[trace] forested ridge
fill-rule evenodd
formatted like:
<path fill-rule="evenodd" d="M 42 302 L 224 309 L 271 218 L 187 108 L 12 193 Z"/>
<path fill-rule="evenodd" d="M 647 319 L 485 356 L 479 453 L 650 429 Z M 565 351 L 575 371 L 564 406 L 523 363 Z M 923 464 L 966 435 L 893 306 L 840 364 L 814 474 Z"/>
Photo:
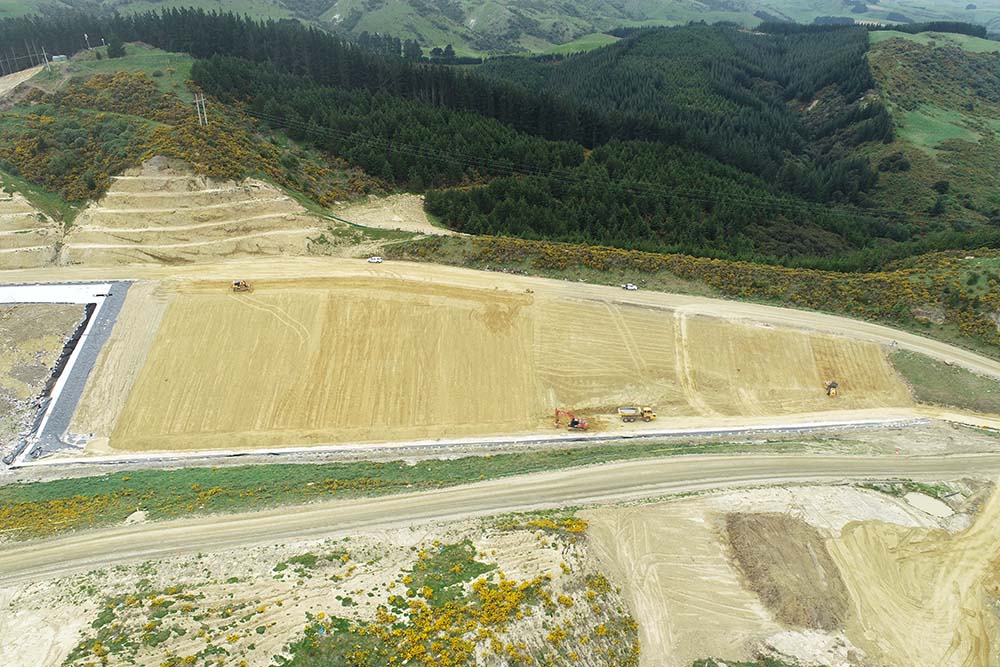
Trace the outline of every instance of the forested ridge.
<path fill-rule="evenodd" d="M 333 35 L 288 21 L 260 21 L 196 10 L 171 10 L 103 20 L 83 15 L 0 21 L 0 44 L 27 38 L 56 53 L 80 50 L 83 34 L 118 37 L 196 56 L 191 77 L 221 111 L 240 109 L 296 138 L 333 153 L 400 188 L 427 192 L 427 208 L 451 227 L 473 233 L 501 234 L 831 268 L 864 269 L 915 251 L 966 245 L 961 235 L 925 236 L 921 220 L 870 207 L 869 197 L 879 175 L 856 148 L 892 139 L 891 120 L 871 90 L 866 31 L 847 29 L 776 35 L 751 33 L 726 25 L 650 30 L 593 53 L 555 61 L 496 61 L 479 70 L 455 69 L 377 56 Z M 979 230 L 975 243 L 994 242 L 988 231 Z"/>
<path fill-rule="evenodd" d="M 692 25 L 681 28 L 650 30 L 606 48 L 562 60 L 510 58 L 489 60 L 480 70 L 493 77 L 552 92 L 606 114 L 636 116 L 661 129 L 655 138 L 691 147 L 768 180 L 778 179 L 784 190 L 817 201 L 857 201 L 859 194 L 871 189 L 875 181 L 866 160 L 850 155 L 850 148 L 865 141 L 891 141 L 892 125 L 884 106 L 863 96 L 875 86 L 864 57 L 868 45 L 867 32 L 860 28 L 806 35 L 768 36 L 723 26 Z M 822 92 L 824 106 L 814 114 L 801 113 L 795 106 L 808 105 Z"/>

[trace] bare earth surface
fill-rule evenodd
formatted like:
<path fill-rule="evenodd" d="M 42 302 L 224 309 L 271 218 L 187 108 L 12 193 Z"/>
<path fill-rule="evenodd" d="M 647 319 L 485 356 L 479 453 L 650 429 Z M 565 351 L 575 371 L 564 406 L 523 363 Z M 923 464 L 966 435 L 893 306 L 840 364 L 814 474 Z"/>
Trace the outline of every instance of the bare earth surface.
<path fill-rule="evenodd" d="M 50 218 L 35 207 L 19 193 L 0 191 L 0 269 L 31 268 L 45 266 L 53 262 L 57 254 L 57 243 L 61 237 L 61 227 Z"/>
<path fill-rule="evenodd" d="M 170 266 L 155 265 L 54 267 L 41 270 L 13 270 L 0 273 L 2 282 L 66 281 L 120 279 L 151 279 L 189 281 L 216 280 L 226 282 L 236 275 L 250 280 L 299 278 L 305 274 L 314 278 L 371 276 L 433 282 L 469 288 L 501 289 L 518 292 L 542 289 L 555 299 L 578 299 L 601 307 L 608 302 L 682 311 L 685 315 L 705 315 L 739 322 L 785 327 L 802 331 L 820 332 L 887 345 L 895 341 L 900 348 L 916 351 L 941 360 L 953 362 L 985 375 L 1000 377 L 1000 362 L 948 344 L 869 322 L 821 313 L 695 296 L 643 291 L 630 293 L 611 287 L 477 271 L 422 263 L 394 262 L 371 266 L 362 260 L 301 257 L 293 260 L 274 258 L 251 258 L 192 265 Z"/>
<path fill-rule="evenodd" d="M 0 663 L 8 667 L 82 667 L 95 661 L 94 644 L 102 638 L 109 649 L 104 665 L 162 665 L 173 654 L 179 661 L 216 646 L 225 648 L 225 664 L 270 667 L 276 655 L 286 655 L 286 645 L 303 638 L 305 627 L 329 616 L 355 623 L 375 622 L 379 606 L 388 607 L 390 595 L 405 596 L 408 588 L 417 588 L 415 565 L 429 562 L 445 548 L 462 550 L 458 565 L 471 570 L 452 591 L 468 595 L 475 580 L 497 584 L 503 577 L 518 584 L 535 581 L 551 602 L 544 607 L 540 599 L 522 606 L 522 613 L 494 635 L 502 647 L 524 645 L 523 651 L 541 656 L 559 649 L 546 638 L 554 624 L 565 627 L 569 635 L 561 642 L 575 649 L 582 665 L 599 666 L 604 658 L 627 649 L 621 635 L 630 622 L 620 595 L 595 583 L 598 567 L 582 535 L 542 529 L 523 520 L 519 522 L 476 521 L 362 532 L 343 539 L 293 543 L 176 558 L 143 565 L 114 567 L 114 577 L 92 574 L 31 585 L 0 588 Z M 143 638 L 169 628 L 166 638 L 155 642 L 136 641 L 117 649 L 115 635 Z M 114 620 L 91 626 L 110 607 Z M 599 604 L 601 609 L 582 615 L 578 610 Z M 485 653 L 492 653 L 489 641 L 483 641 Z M 613 630 L 599 635 L 598 626 Z"/>
<path fill-rule="evenodd" d="M 122 450 L 201 449 L 404 440 L 549 430 L 555 407 L 568 407 L 618 426 L 612 414 L 618 404 L 650 403 L 674 417 L 753 417 L 840 410 L 908 407 L 912 402 L 878 345 L 697 317 L 681 321 L 671 312 L 612 303 L 599 310 L 590 304 L 553 299 L 546 294 L 459 288 L 448 285 L 371 276 L 330 280 L 255 281 L 252 294 L 234 294 L 220 281 L 162 283 L 158 300 L 141 291 L 128 297 L 132 310 L 156 308 L 140 321 L 133 350 L 122 335 L 120 349 L 110 350 L 92 382 L 127 389 L 133 378 L 116 378 L 116 370 L 142 368 L 111 436 L 111 447 Z M 841 398 L 832 401 L 822 391 L 825 377 L 841 377 Z M 169 303 L 150 346 L 147 336 L 164 300 Z M 99 421 L 83 432 L 103 433 L 108 425 Z M 261 377 L 267 384 L 246 392 Z M 116 355 L 127 357 L 129 363 L 113 363 Z M 110 412 L 115 403 L 99 400 Z"/>
<path fill-rule="evenodd" d="M 644 665 L 689 666 L 694 659 L 710 656 L 733 660 L 751 660 L 763 649 L 777 650 L 806 664 L 847 665 L 995 665 L 998 652 L 997 618 L 991 610 L 984 583 L 988 569 L 1000 554 L 995 513 L 999 492 L 969 530 L 953 536 L 940 528 L 937 518 L 885 495 L 848 488 L 792 488 L 733 492 L 651 505 L 597 509 L 582 513 L 591 522 L 590 535 L 605 570 L 626 592 L 633 613 L 639 621 Z M 734 512 L 756 512 L 762 521 L 778 512 L 821 531 L 849 593 L 851 611 L 846 624 L 838 624 L 833 614 L 820 626 L 777 624 L 774 613 L 752 592 L 731 554 L 720 521 Z M 784 555 L 774 558 L 769 576 L 793 589 L 815 576 L 816 564 L 828 558 L 816 544 L 814 556 L 796 561 L 790 555 L 804 546 L 801 540 L 782 546 L 782 534 L 759 536 Z M 802 600 L 843 610 L 838 601 L 806 596 Z M 795 597 L 776 600 L 787 608 Z"/>
<path fill-rule="evenodd" d="M 42 70 L 43 66 L 38 66 L 19 71 L 12 74 L 0 77 L 0 96 L 5 95 L 24 82 L 28 80 Z"/>
<path fill-rule="evenodd" d="M 831 544 L 831 551 L 854 598 L 856 614 L 851 627 L 852 633 L 871 654 L 878 656 L 883 664 L 901 667 L 917 664 L 949 666 L 993 666 L 1000 660 L 1000 620 L 996 613 L 996 602 L 987 595 L 986 582 L 1000 571 L 1000 492 L 995 492 L 970 528 L 955 535 L 939 530 L 924 528 L 909 528 L 887 523 L 850 524 Z"/>
<path fill-rule="evenodd" d="M 276 187 L 253 178 L 240 182 L 218 181 L 194 175 L 184 164 L 153 157 L 141 167 L 115 177 L 106 195 L 80 213 L 66 238 L 59 258 L 62 264 L 120 264 L 138 262 L 172 263 L 251 255 L 301 255 L 307 253 L 308 238 L 318 236 L 322 230 L 321 221 Z"/>
<path fill-rule="evenodd" d="M 386 197 L 371 196 L 368 201 L 356 202 L 333 208 L 334 215 L 355 224 L 379 229 L 407 231 L 431 235 L 448 235 L 456 233 L 446 228 L 433 226 L 423 208 L 423 196 L 408 194 L 399 194 Z"/>
<path fill-rule="evenodd" d="M 290 512 L 285 508 L 264 512 L 111 528 L 7 547 L 0 551 L 0 586 L 65 575 L 122 562 L 172 556 L 202 550 L 216 550 L 314 537 L 343 536 L 364 529 L 406 526 L 426 521 L 445 521 L 540 508 L 657 497 L 671 494 L 727 487 L 769 484 L 900 478 L 928 481 L 961 478 L 974 469 L 978 475 L 995 479 L 1000 473 L 1000 454 L 937 457 L 797 456 L 696 456 L 617 463 L 499 479 L 431 492 L 307 505 Z"/>
<path fill-rule="evenodd" d="M 357 260 L 306 257 L 280 260 L 257 259 L 174 267 L 142 266 L 46 270 L 48 280 L 128 277 L 156 281 L 128 296 L 126 313 L 91 381 L 73 432 L 94 433 L 95 451 L 207 449 L 424 439 L 451 436 L 554 432 L 550 418 L 555 407 L 570 408 L 590 419 L 596 432 L 650 428 L 783 423 L 819 418 L 860 419 L 918 414 L 906 389 L 887 362 L 883 344 L 891 342 L 1000 376 L 1000 363 L 951 346 L 866 323 L 820 314 L 653 292 L 626 293 L 612 288 L 405 263 L 373 265 Z M 643 402 L 660 409 L 661 419 L 651 424 L 622 424 L 613 414 L 618 405 Z M 227 286 L 234 277 L 248 278 L 255 287 L 251 293 L 233 295 Z M 835 378 L 842 388 L 837 400 L 824 396 L 823 382 Z M 29 281 L 40 276 L 29 271 L 8 271 L 0 279 Z M 268 382 L 246 392 L 262 376 Z"/>

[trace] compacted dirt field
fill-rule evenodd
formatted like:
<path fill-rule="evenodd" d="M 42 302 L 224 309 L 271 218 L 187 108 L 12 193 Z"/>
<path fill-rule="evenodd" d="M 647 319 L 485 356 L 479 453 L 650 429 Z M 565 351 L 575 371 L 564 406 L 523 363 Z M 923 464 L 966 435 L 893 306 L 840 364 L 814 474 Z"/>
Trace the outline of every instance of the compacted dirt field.
<path fill-rule="evenodd" d="M 732 418 L 910 406 L 909 393 L 892 371 L 880 346 L 870 343 L 619 303 L 564 299 L 542 290 L 485 289 L 394 278 L 381 269 L 378 276 L 254 281 L 252 293 L 232 294 L 227 281 L 202 280 L 141 283 L 128 297 L 123 315 L 85 393 L 75 428 L 98 438 L 110 436 L 110 447 L 123 450 L 198 449 L 402 440 L 553 430 L 552 417 L 555 407 L 570 408 L 591 419 L 594 429 L 622 428 L 613 413 L 618 404 L 650 403 L 661 412 L 660 426 L 675 418 Z M 841 397 L 828 399 L 822 386 L 827 378 L 840 381 Z"/>
<path fill-rule="evenodd" d="M 456 233 L 446 228 L 433 226 L 424 209 L 424 199 L 422 195 L 406 194 L 398 194 L 385 197 L 372 196 L 366 201 L 353 202 L 336 207 L 333 212 L 339 217 L 352 223 L 369 227 L 390 230 L 407 231 L 431 235 L 450 235 Z"/>

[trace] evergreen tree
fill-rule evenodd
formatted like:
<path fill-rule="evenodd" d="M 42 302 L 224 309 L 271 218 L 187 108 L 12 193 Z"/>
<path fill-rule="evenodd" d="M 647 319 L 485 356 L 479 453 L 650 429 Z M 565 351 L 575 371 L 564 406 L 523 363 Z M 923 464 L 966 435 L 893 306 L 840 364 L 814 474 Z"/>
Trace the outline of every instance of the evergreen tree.
<path fill-rule="evenodd" d="M 126 55 L 125 47 L 120 37 L 113 33 L 108 39 L 107 54 L 109 58 L 119 58 Z"/>

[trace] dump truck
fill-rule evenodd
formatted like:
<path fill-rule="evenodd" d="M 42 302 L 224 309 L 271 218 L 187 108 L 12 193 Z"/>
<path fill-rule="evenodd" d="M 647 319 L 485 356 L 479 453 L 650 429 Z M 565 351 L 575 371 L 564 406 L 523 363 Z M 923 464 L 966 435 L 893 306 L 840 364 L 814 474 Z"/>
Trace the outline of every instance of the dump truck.
<path fill-rule="evenodd" d="M 656 419 L 656 413 L 652 408 L 647 406 L 641 407 L 627 406 L 619 407 L 617 411 L 623 422 L 634 422 L 640 419 L 646 422 L 650 422 Z"/>
<path fill-rule="evenodd" d="M 251 287 L 250 283 L 245 280 L 233 280 L 231 286 L 232 292 L 251 292 Z"/>
<path fill-rule="evenodd" d="M 561 425 L 560 416 L 563 415 L 567 417 L 568 421 L 568 428 L 571 430 L 588 430 L 589 426 L 587 420 L 576 417 L 572 412 L 557 408 L 555 411 L 555 424 L 558 428 Z"/>

